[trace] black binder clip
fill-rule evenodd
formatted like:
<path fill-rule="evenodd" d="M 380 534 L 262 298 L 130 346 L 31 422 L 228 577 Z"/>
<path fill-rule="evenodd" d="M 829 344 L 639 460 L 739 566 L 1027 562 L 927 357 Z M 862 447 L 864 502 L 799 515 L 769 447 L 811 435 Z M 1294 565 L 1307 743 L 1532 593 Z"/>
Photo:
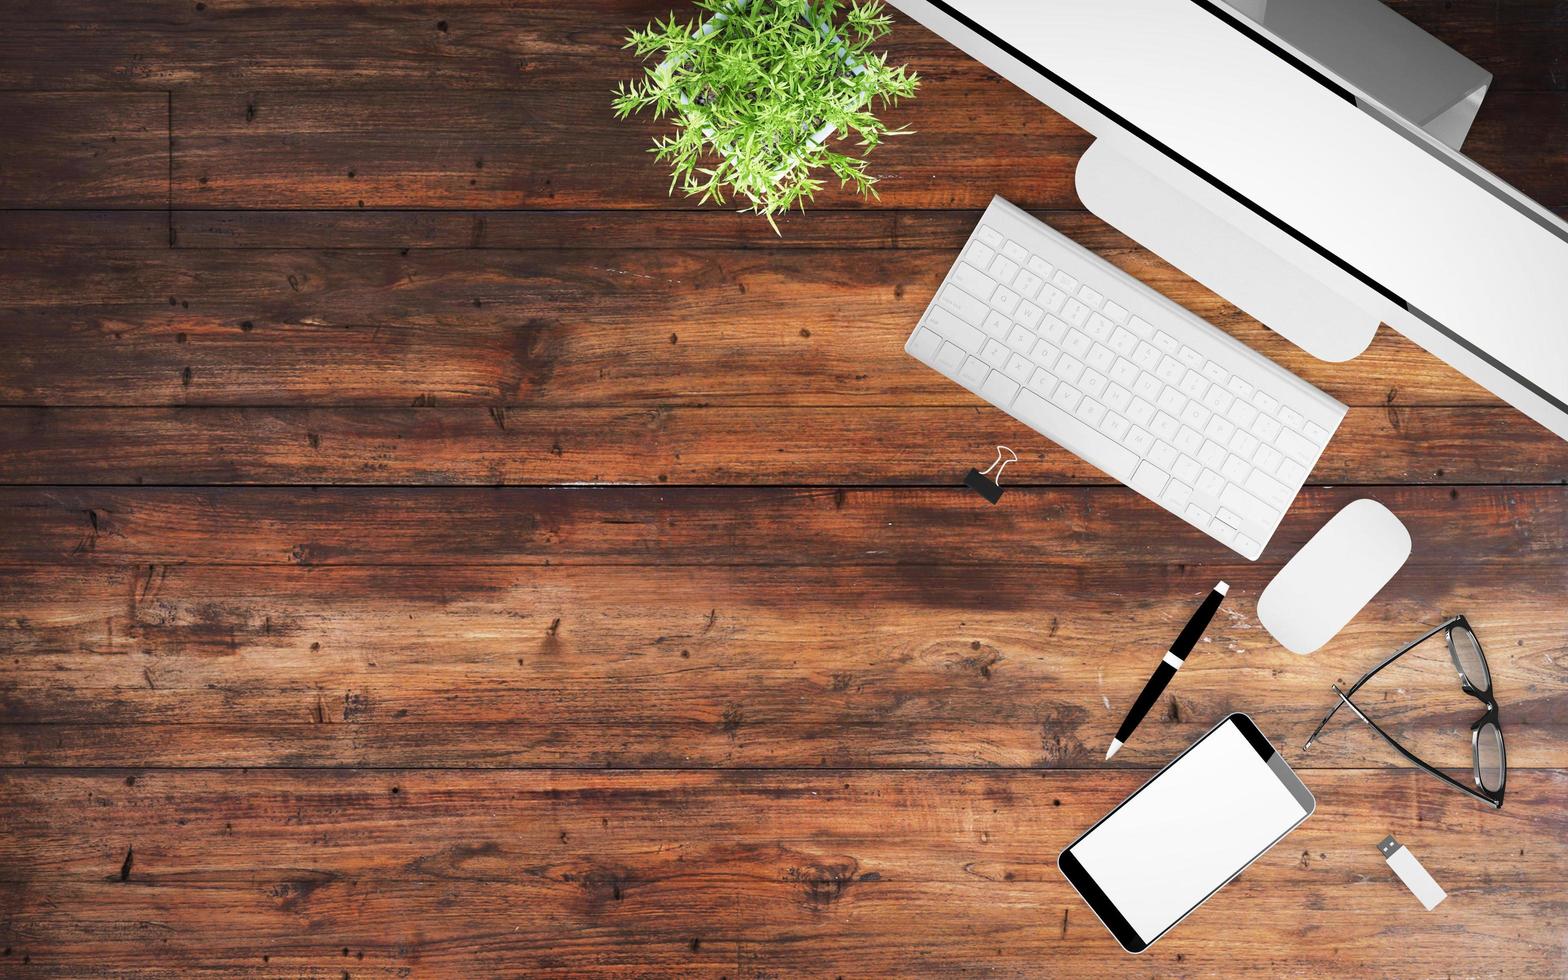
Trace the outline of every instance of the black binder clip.
<path fill-rule="evenodd" d="M 998 446 L 996 460 L 984 471 L 971 469 L 965 479 L 964 484 L 994 505 L 1000 501 L 1004 492 L 1000 485 L 1002 472 L 1008 464 L 1019 461 L 1016 453 L 1006 446 Z"/>

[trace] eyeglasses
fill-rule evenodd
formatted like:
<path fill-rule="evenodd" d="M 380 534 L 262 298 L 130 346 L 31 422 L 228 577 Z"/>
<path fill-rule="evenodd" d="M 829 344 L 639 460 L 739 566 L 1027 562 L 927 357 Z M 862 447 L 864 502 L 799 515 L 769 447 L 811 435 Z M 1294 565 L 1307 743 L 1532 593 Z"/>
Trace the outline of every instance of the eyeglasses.
<path fill-rule="evenodd" d="M 1333 689 L 1340 699 L 1323 719 L 1306 742 L 1308 749 L 1341 706 L 1347 706 L 1400 754 L 1425 771 L 1472 797 L 1500 809 L 1506 784 L 1506 750 L 1488 666 L 1480 645 L 1466 619 L 1460 615 L 1448 620 L 1397 651 L 1364 675 L 1347 692 L 1334 685 Z M 1445 633 L 1450 658 L 1459 675 L 1462 690 L 1485 705 L 1485 713 L 1471 728 L 1474 788 L 1461 783 L 1414 755 L 1377 725 L 1350 698 L 1375 675 L 1403 655 L 1439 633 Z"/>

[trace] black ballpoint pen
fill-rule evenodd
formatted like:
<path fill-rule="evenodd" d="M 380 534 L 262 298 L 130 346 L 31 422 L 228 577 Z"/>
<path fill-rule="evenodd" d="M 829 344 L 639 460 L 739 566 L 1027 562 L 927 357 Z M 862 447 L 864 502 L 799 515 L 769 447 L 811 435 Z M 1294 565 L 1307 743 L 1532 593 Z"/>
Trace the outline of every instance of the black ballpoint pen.
<path fill-rule="evenodd" d="M 1190 619 L 1155 670 L 1121 725 L 1107 752 L 1106 759 L 1110 759 L 1130 737 L 1180 668 L 1206 629 L 1228 591 L 1228 584 L 1222 581 L 1217 584 Z"/>

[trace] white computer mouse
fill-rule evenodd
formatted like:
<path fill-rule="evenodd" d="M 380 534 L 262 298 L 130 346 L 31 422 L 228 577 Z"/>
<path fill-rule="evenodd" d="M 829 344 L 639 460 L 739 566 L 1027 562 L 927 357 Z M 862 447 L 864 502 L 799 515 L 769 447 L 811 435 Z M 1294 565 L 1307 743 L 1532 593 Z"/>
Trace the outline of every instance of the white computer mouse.
<path fill-rule="evenodd" d="M 1298 654 L 1312 653 L 1330 640 L 1380 591 L 1408 559 L 1413 545 L 1408 531 L 1392 512 L 1375 500 L 1359 499 L 1342 508 L 1290 561 L 1265 589 L 1258 602 L 1258 617 L 1269 633 L 1286 648 Z"/>

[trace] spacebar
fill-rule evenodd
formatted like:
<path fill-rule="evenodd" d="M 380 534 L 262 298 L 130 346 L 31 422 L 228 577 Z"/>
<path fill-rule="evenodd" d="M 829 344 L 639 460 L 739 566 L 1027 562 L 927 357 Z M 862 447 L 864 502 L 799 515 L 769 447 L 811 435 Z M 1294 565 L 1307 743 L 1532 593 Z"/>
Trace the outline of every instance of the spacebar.
<path fill-rule="evenodd" d="M 1091 428 L 1075 417 L 1026 388 L 1017 396 L 1010 409 L 1011 414 L 1124 484 L 1130 482 L 1139 458 L 1125 448 L 1111 441 L 1108 436 Z"/>

